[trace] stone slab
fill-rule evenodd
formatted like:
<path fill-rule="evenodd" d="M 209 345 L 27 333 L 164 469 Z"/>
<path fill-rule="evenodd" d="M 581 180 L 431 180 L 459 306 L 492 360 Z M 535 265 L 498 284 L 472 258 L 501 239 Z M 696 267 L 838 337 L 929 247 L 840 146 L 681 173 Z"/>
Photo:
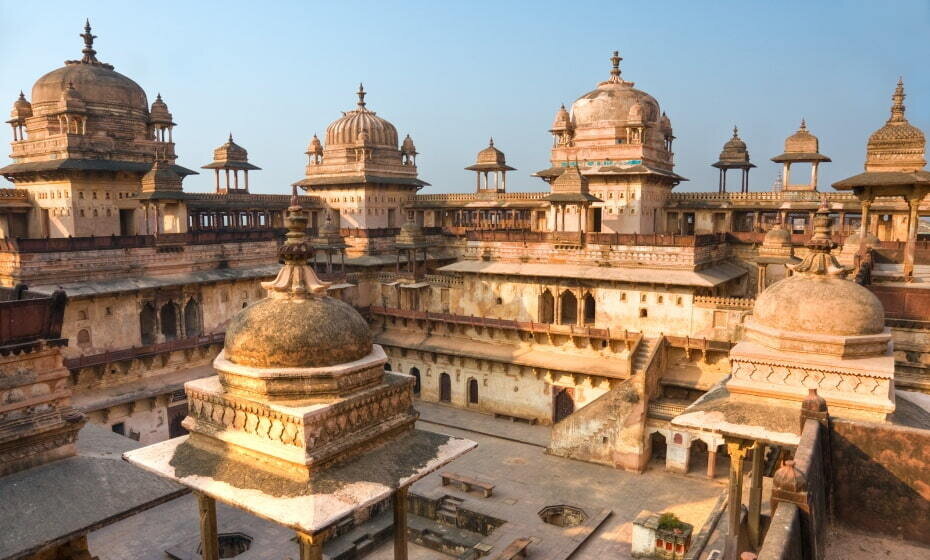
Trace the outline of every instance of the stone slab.
<path fill-rule="evenodd" d="M 389 497 L 399 487 L 409 485 L 478 445 L 472 441 L 418 430 L 414 431 L 342 465 L 322 471 L 310 484 L 302 484 L 257 472 L 243 464 L 191 450 L 187 443 L 187 435 L 126 453 L 123 457 L 130 463 L 260 517 L 299 531 L 311 533 L 321 531 L 346 516 Z"/>

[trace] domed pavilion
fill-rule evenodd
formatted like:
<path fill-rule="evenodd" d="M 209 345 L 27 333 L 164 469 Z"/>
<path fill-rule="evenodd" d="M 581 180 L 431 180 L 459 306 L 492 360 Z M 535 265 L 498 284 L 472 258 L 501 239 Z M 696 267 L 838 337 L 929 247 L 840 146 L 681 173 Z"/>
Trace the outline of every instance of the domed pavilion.
<path fill-rule="evenodd" d="M 184 386 L 191 409 L 183 424 L 190 434 L 126 453 L 127 461 L 193 489 L 200 499 L 202 558 L 217 559 L 216 500 L 295 529 L 302 559 L 322 559 L 322 545 L 337 524 L 348 518 L 367 519 L 393 496 L 396 552 L 406 550 L 405 510 L 407 489 L 412 483 L 475 446 L 474 442 L 413 429 L 418 415 L 412 404 L 414 380 L 410 375 L 385 372 L 386 354 L 374 343 L 367 323 L 352 306 L 326 295 L 327 284 L 319 280 L 308 261 L 314 250 L 306 235 L 307 215 L 298 202 L 295 189 L 287 217 L 288 234 L 279 256 L 285 263 L 274 280 L 262 284 L 269 296 L 237 313 L 227 329 L 224 348 L 214 361 L 215 376 L 189 382 Z"/>

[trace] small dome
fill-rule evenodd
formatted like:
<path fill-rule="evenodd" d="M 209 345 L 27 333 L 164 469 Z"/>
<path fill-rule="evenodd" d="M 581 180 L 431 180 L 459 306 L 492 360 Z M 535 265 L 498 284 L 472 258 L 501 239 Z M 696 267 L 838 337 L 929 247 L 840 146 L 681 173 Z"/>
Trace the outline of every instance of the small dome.
<path fill-rule="evenodd" d="M 785 140 L 785 153 L 819 153 L 819 139 L 809 132 L 806 126 L 806 121 L 802 119 L 799 129 Z"/>
<path fill-rule="evenodd" d="M 856 231 L 845 238 L 843 245 L 844 245 L 844 249 L 848 247 L 855 251 L 858 250 L 860 242 L 860 235 L 858 231 Z M 878 246 L 880 243 L 880 239 L 869 231 L 866 234 L 865 246 L 869 248 Z"/>
<path fill-rule="evenodd" d="M 372 350 L 372 339 L 369 327 L 362 316 L 349 304 L 328 296 L 294 300 L 270 298 L 264 299 L 240 311 L 230 322 L 225 335 L 225 355 L 232 363 L 253 367 L 324 367 L 354 361 L 367 356 Z"/>
<path fill-rule="evenodd" d="M 306 153 L 309 155 L 320 155 L 323 153 L 323 149 L 322 144 L 316 134 L 314 134 L 310 142 Z"/>
<path fill-rule="evenodd" d="M 366 93 L 361 85 L 358 92 L 359 100 L 356 109 L 348 112 L 328 126 L 326 132 L 326 143 L 327 147 L 342 145 L 347 147 L 356 145 L 362 132 L 367 135 L 367 143 L 374 146 L 389 147 L 397 150 L 398 144 L 398 134 L 393 124 L 377 116 L 375 112 L 368 110 L 364 98 Z"/>
<path fill-rule="evenodd" d="M 763 247 L 770 248 L 778 248 L 791 247 L 791 234 L 780 226 L 780 224 L 777 224 L 765 234 L 763 241 Z"/>
<path fill-rule="evenodd" d="M 673 129 L 669 118 L 663 110 L 660 120 L 660 127 L 664 132 L 671 133 Z"/>
<path fill-rule="evenodd" d="M 18 99 L 14 102 L 12 110 L 10 114 L 12 118 L 20 120 L 32 117 L 33 115 L 31 103 L 27 100 L 22 92 L 20 92 Z"/>
<path fill-rule="evenodd" d="M 807 490 L 807 483 L 805 475 L 795 468 L 795 462 L 792 460 L 786 460 L 783 464 L 773 475 L 773 487 L 778 490 L 794 493 L 799 493 Z"/>
<path fill-rule="evenodd" d="M 407 154 L 416 154 L 416 148 L 414 143 L 412 139 L 409 134 L 407 134 L 402 144 L 402 151 Z"/>
<path fill-rule="evenodd" d="M 625 125 L 635 117 L 647 123 L 657 123 L 660 115 L 658 102 L 650 95 L 633 87 L 635 83 L 625 81 L 620 78 L 619 61 L 622 60 L 615 50 L 612 60 L 613 66 L 610 79 L 600 83 L 596 89 L 581 96 L 573 103 L 571 114 L 575 128 L 617 125 Z M 633 109 L 638 104 L 640 109 Z"/>
<path fill-rule="evenodd" d="M 240 162 L 248 162 L 248 157 L 247 150 L 234 142 L 232 135 L 230 132 L 227 142 L 214 150 L 214 161 Z"/>
<path fill-rule="evenodd" d="M 167 124 L 171 126 L 173 118 L 166 104 L 159 93 L 156 98 L 156 99 L 152 104 L 150 111 L 150 122 L 157 124 Z"/>
<path fill-rule="evenodd" d="M 892 98 L 891 116 L 886 124 L 871 135 L 867 145 L 867 169 L 879 170 L 883 168 L 887 170 L 911 171 L 920 170 L 926 165 L 925 154 L 925 136 L 923 132 L 909 123 L 905 117 L 905 107 L 903 103 L 905 96 L 903 82 L 900 78 Z"/>
<path fill-rule="evenodd" d="M 506 165 L 505 154 L 494 146 L 493 138 L 490 138 L 488 147 L 482 150 L 477 154 L 476 163 L 479 164 L 489 164 Z"/>
<path fill-rule="evenodd" d="M 552 127 L 552 131 L 568 130 L 571 127 L 570 116 L 563 103 L 556 114 Z"/>

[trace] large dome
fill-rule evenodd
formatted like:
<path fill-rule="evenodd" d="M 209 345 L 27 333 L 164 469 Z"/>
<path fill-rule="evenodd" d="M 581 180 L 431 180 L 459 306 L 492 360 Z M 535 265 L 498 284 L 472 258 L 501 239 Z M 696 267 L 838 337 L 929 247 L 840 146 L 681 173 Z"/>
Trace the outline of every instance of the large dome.
<path fill-rule="evenodd" d="M 52 71 L 37 80 L 32 88 L 32 104 L 35 109 L 40 109 L 46 105 L 57 105 L 63 92 L 72 85 L 87 104 L 97 104 L 114 105 L 147 113 L 148 107 L 146 95 L 142 88 L 131 79 L 104 66 L 80 63 L 73 63 Z"/>
<path fill-rule="evenodd" d="M 364 98 L 366 94 L 361 84 L 358 92 L 359 100 L 356 109 L 346 113 L 327 127 L 325 140 L 327 147 L 339 145 L 354 145 L 363 144 L 398 149 L 398 133 L 393 124 L 377 116 L 375 112 L 368 110 Z"/>
<path fill-rule="evenodd" d="M 633 88 L 631 82 L 608 82 L 600 83 L 596 89 L 581 96 L 573 103 L 571 113 L 575 127 L 615 125 L 620 125 L 633 121 L 640 121 L 648 123 L 658 122 L 660 115 L 658 102 L 650 95 L 640 90 Z"/>
<path fill-rule="evenodd" d="M 826 276 L 806 276 L 796 275 L 782 280 L 769 287 L 757 297 L 752 320 L 764 326 L 789 332 L 841 336 L 854 336 L 880 334 L 884 332 L 884 310 L 882 304 L 872 292 L 853 282 L 842 278 Z"/>
<path fill-rule="evenodd" d="M 324 296 L 305 299 L 290 299 L 272 298 L 264 299 L 242 310 L 231 321 L 225 334 L 225 354 L 227 359 L 236 364 L 253 367 L 323 367 L 352 362 L 368 355 L 372 350 L 372 337 L 367 323 L 353 307 L 337 299 Z"/>

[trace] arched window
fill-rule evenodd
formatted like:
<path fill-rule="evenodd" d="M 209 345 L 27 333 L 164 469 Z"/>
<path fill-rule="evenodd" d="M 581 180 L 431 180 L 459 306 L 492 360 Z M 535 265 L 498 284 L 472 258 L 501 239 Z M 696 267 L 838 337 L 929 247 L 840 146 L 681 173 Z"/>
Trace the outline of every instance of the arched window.
<path fill-rule="evenodd" d="M 451 402 L 451 379 L 448 373 L 443 373 L 440 375 L 439 382 L 440 383 L 439 400 L 442 402 Z"/>
<path fill-rule="evenodd" d="M 560 296 L 560 309 L 561 313 L 560 318 L 560 323 L 566 325 L 577 324 L 577 315 L 578 309 L 577 299 L 571 291 L 565 289 Z"/>
<path fill-rule="evenodd" d="M 178 315 L 179 315 L 177 307 L 174 303 L 167 303 L 160 308 L 160 320 L 161 332 L 166 340 L 175 340 L 178 336 Z"/>
<path fill-rule="evenodd" d="M 202 328 L 200 304 L 195 299 L 191 298 L 186 305 L 184 311 L 185 336 L 190 337 L 199 336 L 202 332 Z"/>
<path fill-rule="evenodd" d="M 392 371 L 392 367 L 390 363 L 385 363 L 384 366 L 384 370 L 387 371 Z"/>
<path fill-rule="evenodd" d="M 468 382 L 468 404 L 478 404 L 478 395 L 479 387 L 478 382 L 475 378 L 471 378 Z"/>
<path fill-rule="evenodd" d="M 596 310 L 594 297 L 590 293 L 586 293 L 584 297 L 584 324 L 594 324 L 595 320 Z"/>
<path fill-rule="evenodd" d="M 155 342 L 156 334 L 156 319 L 154 306 L 150 303 L 146 303 L 140 312 L 140 323 L 141 341 L 143 345 L 153 344 Z"/>
<path fill-rule="evenodd" d="M 539 301 L 538 305 L 539 309 L 538 319 L 540 323 L 553 323 L 555 318 L 554 309 L 554 298 L 550 290 L 546 289 L 539 297 Z"/>
<path fill-rule="evenodd" d="M 413 366 L 410 371 L 410 375 L 414 376 L 414 382 L 413 393 L 419 396 L 421 388 L 421 379 L 419 369 Z"/>
<path fill-rule="evenodd" d="M 574 402 L 571 389 L 562 387 L 564 388 L 554 388 L 556 391 L 553 404 L 553 423 L 558 422 L 572 414 L 574 411 Z"/>
<path fill-rule="evenodd" d="M 77 342 L 78 346 L 83 348 L 91 346 L 91 337 L 89 329 L 83 329 L 78 332 L 77 337 Z"/>

